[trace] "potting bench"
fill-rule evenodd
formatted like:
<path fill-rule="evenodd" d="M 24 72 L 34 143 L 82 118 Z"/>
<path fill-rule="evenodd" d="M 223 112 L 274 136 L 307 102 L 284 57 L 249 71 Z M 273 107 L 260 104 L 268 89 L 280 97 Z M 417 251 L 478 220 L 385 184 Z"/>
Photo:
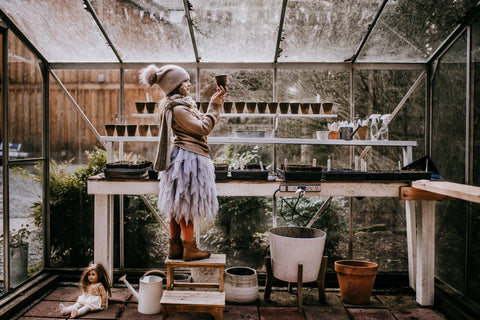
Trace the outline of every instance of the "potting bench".
<path fill-rule="evenodd" d="M 422 305 L 433 305 L 434 297 L 435 208 L 435 201 L 444 199 L 449 196 L 471 201 L 471 196 L 465 198 L 466 191 L 458 187 L 463 185 L 429 181 L 423 183 L 416 181 L 411 183 L 401 182 L 379 182 L 373 181 L 351 182 L 296 182 L 274 181 L 226 181 L 216 183 L 218 196 L 259 196 L 272 197 L 276 191 L 278 196 L 291 196 L 292 192 L 279 191 L 282 186 L 295 185 L 310 186 L 315 192 L 306 192 L 305 196 L 326 197 L 395 197 L 406 201 L 408 258 L 410 285 L 416 290 L 418 303 Z M 95 195 L 94 261 L 102 263 L 106 267 L 109 274 L 113 275 L 113 195 L 135 195 L 158 194 L 158 180 L 106 180 L 101 174 L 88 179 L 88 193 Z M 274 211 L 273 224 L 276 225 L 276 215 Z M 439 184 L 448 188 L 438 188 Z M 478 195 L 475 199 L 479 202 Z"/>

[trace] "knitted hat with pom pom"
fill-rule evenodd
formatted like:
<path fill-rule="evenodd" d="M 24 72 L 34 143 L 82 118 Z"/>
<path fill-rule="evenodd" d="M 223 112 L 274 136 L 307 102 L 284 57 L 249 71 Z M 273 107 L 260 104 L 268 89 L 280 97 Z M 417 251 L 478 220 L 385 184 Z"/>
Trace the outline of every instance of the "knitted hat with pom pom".
<path fill-rule="evenodd" d="M 174 65 L 166 65 L 159 68 L 153 65 L 149 65 L 142 73 L 143 82 L 151 86 L 156 83 L 157 83 L 167 96 L 168 95 L 185 81 L 190 79 L 190 77 L 186 70 L 178 66 Z"/>

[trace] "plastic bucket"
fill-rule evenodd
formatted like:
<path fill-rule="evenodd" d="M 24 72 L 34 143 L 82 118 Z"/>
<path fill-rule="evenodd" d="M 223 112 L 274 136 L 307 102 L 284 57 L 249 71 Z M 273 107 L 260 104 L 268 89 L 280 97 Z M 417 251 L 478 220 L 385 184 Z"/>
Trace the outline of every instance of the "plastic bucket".
<path fill-rule="evenodd" d="M 274 277 L 281 280 L 295 283 L 298 282 L 298 263 L 302 262 L 303 266 L 302 282 L 312 282 L 317 280 L 323 254 L 326 237 L 326 232 L 317 229 L 301 227 L 278 227 L 269 229 L 270 239 L 270 248 L 272 263 L 272 269 Z"/>

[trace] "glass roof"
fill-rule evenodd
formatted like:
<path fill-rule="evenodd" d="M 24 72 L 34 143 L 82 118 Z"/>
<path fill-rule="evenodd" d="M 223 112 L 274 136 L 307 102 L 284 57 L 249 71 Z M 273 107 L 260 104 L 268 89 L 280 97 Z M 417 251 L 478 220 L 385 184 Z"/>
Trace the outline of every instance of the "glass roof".
<path fill-rule="evenodd" d="M 469 8 L 476 5 L 477 0 L 439 0 L 433 1 L 399 0 L 357 0 L 150 0 L 4 0 L 0 2 L 1 17 L 7 24 L 14 24 L 49 63 L 99 62 L 152 63 L 240 63 L 343 62 L 353 58 L 360 62 L 425 62 L 456 27 Z"/>

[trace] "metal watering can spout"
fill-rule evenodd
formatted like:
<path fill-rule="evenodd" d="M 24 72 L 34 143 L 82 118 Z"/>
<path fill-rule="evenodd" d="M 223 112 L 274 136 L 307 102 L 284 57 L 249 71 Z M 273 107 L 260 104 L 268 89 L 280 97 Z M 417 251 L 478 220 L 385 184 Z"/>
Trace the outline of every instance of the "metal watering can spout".
<path fill-rule="evenodd" d="M 132 286 L 127 280 L 126 277 L 128 275 L 124 274 L 119 280 L 124 282 L 128 289 L 130 290 L 137 300 L 138 301 L 140 301 L 140 296 L 139 294 Z"/>
<path fill-rule="evenodd" d="M 122 276 L 119 280 L 123 281 L 134 295 L 138 302 L 138 312 L 145 314 L 155 314 L 160 313 L 161 309 L 160 301 L 163 294 L 163 279 L 158 276 L 151 276 L 148 274 L 155 273 L 159 273 L 166 277 L 165 272 L 158 270 L 152 270 L 145 273 L 139 281 L 139 292 L 137 293 L 134 288 L 130 285 L 126 279 L 126 275 Z"/>

